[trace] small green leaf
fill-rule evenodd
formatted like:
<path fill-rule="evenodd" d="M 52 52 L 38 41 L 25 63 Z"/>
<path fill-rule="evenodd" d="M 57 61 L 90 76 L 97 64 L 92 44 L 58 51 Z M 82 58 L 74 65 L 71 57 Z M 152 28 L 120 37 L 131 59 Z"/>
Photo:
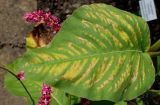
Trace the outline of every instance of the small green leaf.
<path fill-rule="evenodd" d="M 61 90 L 54 88 L 54 91 L 52 95 L 52 104 L 50 105 L 72 105 L 80 102 L 80 98 L 70 95 Z"/>
<path fill-rule="evenodd" d="M 72 96 L 71 94 L 71 105 L 77 104 L 80 103 L 80 97 Z"/>
<path fill-rule="evenodd" d="M 62 90 L 56 89 L 54 87 L 54 93 L 52 95 L 53 102 L 52 100 L 53 105 L 68 105 L 69 101 L 69 100 L 66 95 L 65 92 L 61 91 Z M 55 104 L 56 101 L 57 104 Z"/>
<path fill-rule="evenodd" d="M 127 105 L 127 102 L 121 101 L 116 103 L 114 104 L 116 105 Z"/>
<path fill-rule="evenodd" d="M 136 101 L 137 105 L 144 105 L 143 100 L 142 100 L 139 98 L 137 98 Z"/>

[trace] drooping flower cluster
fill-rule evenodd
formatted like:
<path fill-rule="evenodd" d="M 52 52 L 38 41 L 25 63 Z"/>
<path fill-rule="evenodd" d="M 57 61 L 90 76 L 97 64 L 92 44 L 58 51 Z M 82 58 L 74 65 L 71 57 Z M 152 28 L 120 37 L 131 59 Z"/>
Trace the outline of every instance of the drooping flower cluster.
<path fill-rule="evenodd" d="M 17 75 L 17 78 L 20 80 L 24 80 L 25 76 L 24 78 L 24 71 L 20 71 Z"/>
<path fill-rule="evenodd" d="M 42 89 L 41 93 L 42 95 L 39 99 L 38 105 L 50 105 L 51 99 L 52 88 L 49 86 L 45 84 L 44 83 Z"/>
<path fill-rule="evenodd" d="M 24 15 L 24 19 L 28 22 L 35 23 L 43 23 L 47 25 L 53 29 L 55 34 L 57 32 L 60 30 L 60 26 L 58 18 L 52 15 L 51 12 L 45 12 L 42 10 L 36 10 L 38 11 L 30 12 L 29 12 Z"/>

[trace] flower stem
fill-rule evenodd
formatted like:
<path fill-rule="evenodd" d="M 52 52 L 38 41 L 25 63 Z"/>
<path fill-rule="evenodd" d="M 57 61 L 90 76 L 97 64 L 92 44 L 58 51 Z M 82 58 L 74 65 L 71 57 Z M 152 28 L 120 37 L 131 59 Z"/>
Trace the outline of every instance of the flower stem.
<path fill-rule="evenodd" d="M 17 75 L 12 72 L 8 69 L 2 66 L 0 66 L 1 69 L 6 71 L 15 77 L 15 79 L 16 77 L 19 82 L 20 82 L 23 87 L 30 98 L 31 100 L 33 105 L 35 105 L 35 104 L 34 100 L 29 92 L 26 87 L 23 83 L 19 78 L 17 78 Z"/>

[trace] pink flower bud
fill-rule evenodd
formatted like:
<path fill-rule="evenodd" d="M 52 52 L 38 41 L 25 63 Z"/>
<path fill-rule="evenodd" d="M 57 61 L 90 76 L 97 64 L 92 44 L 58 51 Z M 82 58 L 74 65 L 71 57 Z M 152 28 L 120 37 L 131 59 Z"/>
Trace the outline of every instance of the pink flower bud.
<path fill-rule="evenodd" d="M 20 71 L 17 75 L 17 78 L 20 80 L 24 80 L 25 79 L 24 76 L 24 71 Z"/>

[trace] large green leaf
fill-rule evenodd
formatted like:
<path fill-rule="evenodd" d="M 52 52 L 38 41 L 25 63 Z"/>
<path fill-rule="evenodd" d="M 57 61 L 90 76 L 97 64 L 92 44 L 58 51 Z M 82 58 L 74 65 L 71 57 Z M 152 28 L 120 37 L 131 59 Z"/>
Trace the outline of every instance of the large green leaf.
<path fill-rule="evenodd" d="M 153 83 L 155 78 L 154 69 L 151 59 L 147 52 L 147 51 L 150 46 L 150 39 L 149 29 L 146 23 L 143 19 L 132 14 L 118 9 L 113 7 L 109 5 L 101 4 L 92 4 L 83 6 L 76 10 L 63 24 L 61 29 L 50 44 L 45 47 L 31 50 L 29 49 L 24 55 L 24 56 L 18 59 L 8 66 L 9 68 L 13 70 L 17 73 L 21 70 L 24 70 L 26 77 L 35 81 L 44 82 L 49 84 L 66 92 L 76 96 L 81 97 L 87 98 L 91 100 L 108 100 L 112 101 L 117 102 L 121 100 L 130 100 L 142 94 L 150 88 Z"/>
<path fill-rule="evenodd" d="M 19 96 L 23 96 L 23 97 L 27 98 L 29 105 L 32 105 L 32 102 L 25 90 L 20 83 L 16 78 L 9 74 L 8 73 L 5 77 L 5 85 L 8 90 L 15 95 Z M 38 102 L 41 95 L 41 93 L 42 83 L 37 82 L 25 79 L 24 81 L 23 79 L 23 85 L 24 83 L 26 87 L 29 92 L 34 100 L 35 100 L 35 104 L 37 105 Z M 66 93 L 58 89 L 54 88 L 52 88 L 53 92 L 51 96 L 52 96 L 51 103 L 51 105 L 69 105 L 70 101 L 72 101 L 70 102 L 74 101 L 76 100 L 72 98 L 71 100 L 70 98 L 66 96 Z M 71 103 L 73 104 L 76 102 Z"/>

